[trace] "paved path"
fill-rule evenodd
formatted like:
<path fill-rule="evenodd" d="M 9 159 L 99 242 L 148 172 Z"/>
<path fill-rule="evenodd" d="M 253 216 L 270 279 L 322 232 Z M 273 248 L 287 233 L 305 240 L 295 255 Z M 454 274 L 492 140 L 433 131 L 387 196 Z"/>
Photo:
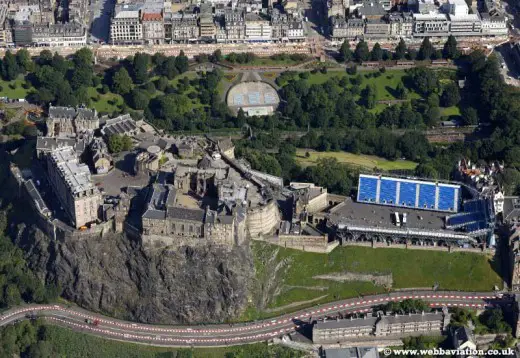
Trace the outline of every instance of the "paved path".
<path fill-rule="evenodd" d="M 12 308 L 0 315 L 0 326 L 11 324 L 20 320 L 38 317 L 43 317 L 52 323 L 71 328 L 76 331 L 89 333 L 109 339 L 160 346 L 192 346 L 203 347 L 236 345 L 263 341 L 287 334 L 299 329 L 301 325 L 326 316 L 334 316 L 338 313 L 358 313 L 372 311 L 372 307 L 392 301 L 401 301 L 407 299 L 421 299 L 429 303 L 431 307 L 440 307 L 445 305 L 451 307 L 464 307 L 480 309 L 498 304 L 508 304 L 513 302 L 509 296 L 497 296 L 491 292 L 449 292 L 413 291 L 385 294 L 344 300 L 317 306 L 279 317 L 256 322 L 230 325 L 166 326 L 135 323 L 111 318 L 78 308 L 59 305 L 30 305 Z M 94 322 L 90 324 L 86 320 Z"/>

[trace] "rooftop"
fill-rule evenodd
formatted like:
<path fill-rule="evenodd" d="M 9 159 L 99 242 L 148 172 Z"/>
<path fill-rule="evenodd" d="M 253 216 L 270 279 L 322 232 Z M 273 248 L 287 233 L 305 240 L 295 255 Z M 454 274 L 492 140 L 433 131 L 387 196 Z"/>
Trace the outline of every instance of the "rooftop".
<path fill-rule="evenodd" d="M 88 166 L 80 163 L 77 155 L 73 148 L 69 146 L 58 148 L 51 152 L 51 159 L 63 180 L 71 192 L 71 193 L 75 194 L 90 190 L 96 189 L 92 183 Z"/>
<path fill-rule="evenodd" d="M 348 223 L 352 225 L 356 225 L 389 228 L 396 228 L 393 222 L 393 217 L 396 212 L 403 213 L 407 213 L 407 227 L 412 228 L 432 230 L 441 230 L 446 231 L 444 228 L 444 220 L 447 213 L 424 210 L 420 210 L 401 207 L 393 207 L 382 205 L 354 202 L 351 198 L 347 198 L 343 203 L 331 211 L 330 216 L 331 220 L 338 223 Z"/>
<path fill-rule="evenodd" d="M 319 322 L 314 326 L 313 330 L 330 329 L 350 328 L 359 327 L 373 327 L 378 319 L 377 317 L 366 317 L 361 319 L 351 319 L 331 320 L 327 321 Z"/>
<path fill-rule="evenodd" d="M 117 134 L 121 135 L 123 134 L 127 134 L 134 131 L 137 127 L 136 123 L 129 114 L 125 114 L 120 116 L 107 120 L 101 131 L 102 135 L 108 136 Z"/>

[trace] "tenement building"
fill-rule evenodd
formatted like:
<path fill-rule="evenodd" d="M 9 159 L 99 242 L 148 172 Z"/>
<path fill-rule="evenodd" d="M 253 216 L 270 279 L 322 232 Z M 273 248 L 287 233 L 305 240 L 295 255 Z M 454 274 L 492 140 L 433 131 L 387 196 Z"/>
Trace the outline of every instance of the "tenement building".
<path fill-rule="evenodd" d="M 54 150 L 47 158 L 47 170 L 49 182 L 65 213 L 70 220 L 73 227 L 80 228 L 87 224 L 96 222 L 98 218 L 98 211 L 102 201 L 100 191 L 92 184 L 90 173 L 88 166 L 79 162 L 79 158 L 72 147 L 66 146 Z"/>
<path fill-rule="evenodd" d="M 362 337 L 387 337 L 400 338 L 409 336 L 428 335 L 440 335 L 445 331 L 450 321 L 450 314 L 445 306 L 441 312 L 426 313 L 402 315 L 384 315 L 377 317 L 367 317 L 359 319 L 347 319 L 326 321 L 315 324 L 313 328 L 313 343 L 318 344 L 330 344 L 339 343 Z"/>
<path fill-rule="evenodd" d="M 110 41 L 114 44 L 141 44 L 143 41 L 143 28 L 140 16 L 140 7 L 136 5 L 123 4 L 125 5 L 117 5 L 114 14 L 110 27 Z"/>

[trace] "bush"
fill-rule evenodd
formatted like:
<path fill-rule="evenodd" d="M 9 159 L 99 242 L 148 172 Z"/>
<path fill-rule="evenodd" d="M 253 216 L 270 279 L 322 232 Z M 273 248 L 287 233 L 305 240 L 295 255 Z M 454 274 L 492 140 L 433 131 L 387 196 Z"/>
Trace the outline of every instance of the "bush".
<path fill-rule="evenodd" d="M 309 72 L 301 72 L 299 75 L 300 78 L 306 80 L 304 79 L 308 79 L 310 76 Z"/>
<path fill-rule="evenodd" d="M 17 88 L 17 86 L 16 82 L 11 83 L 9 84 L 9 88 L 13 89 L 13 90 Z"/>
<path fill-rule="evenodd" d="M 347 68 L 346 70 L 347 74 L 352 75 L 356 75 L 357 71 L 357 66 L 355 65 L 352 66 Z"/>

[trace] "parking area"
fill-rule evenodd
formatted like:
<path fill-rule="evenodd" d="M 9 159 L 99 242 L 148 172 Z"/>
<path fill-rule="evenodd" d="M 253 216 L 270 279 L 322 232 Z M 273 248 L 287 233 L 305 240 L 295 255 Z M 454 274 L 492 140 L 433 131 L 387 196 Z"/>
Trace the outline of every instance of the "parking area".
<path fill-rule="evenodd" d="M 512 53 L 512 49 L 509 43 L 505 43 L 495 48 L 495 53 L 500 62 L 500 70 L 505 82 L 508 84 L 515 86 L 520 86 L 520 65 L 515 60 L 515 58 Z"/>
<path fill-rule="evenodd" d="M 110 20 L 115 6 L 116 0 L 91 0 L 90 5 L 89 12 L 89 21 L 91 25 L 90 38 L 90 42 L 95 43 L 107 43 L 109 38 Z"/>
<path fill-rule="evenodd" d="M 149 183 L 150 177 L 145 174 L 133 175 L 133 155 L 129 153 L 125 153 L 114 157 L 115 166 L 108 174 L 93 176 L 93 180 L 96 186 L 102 191 L 104 195 L 111 196 L 116 196 L 120 194 L 121 189 L 130 186 L 138 186 L 142 187 L 147 185 Z"/>

